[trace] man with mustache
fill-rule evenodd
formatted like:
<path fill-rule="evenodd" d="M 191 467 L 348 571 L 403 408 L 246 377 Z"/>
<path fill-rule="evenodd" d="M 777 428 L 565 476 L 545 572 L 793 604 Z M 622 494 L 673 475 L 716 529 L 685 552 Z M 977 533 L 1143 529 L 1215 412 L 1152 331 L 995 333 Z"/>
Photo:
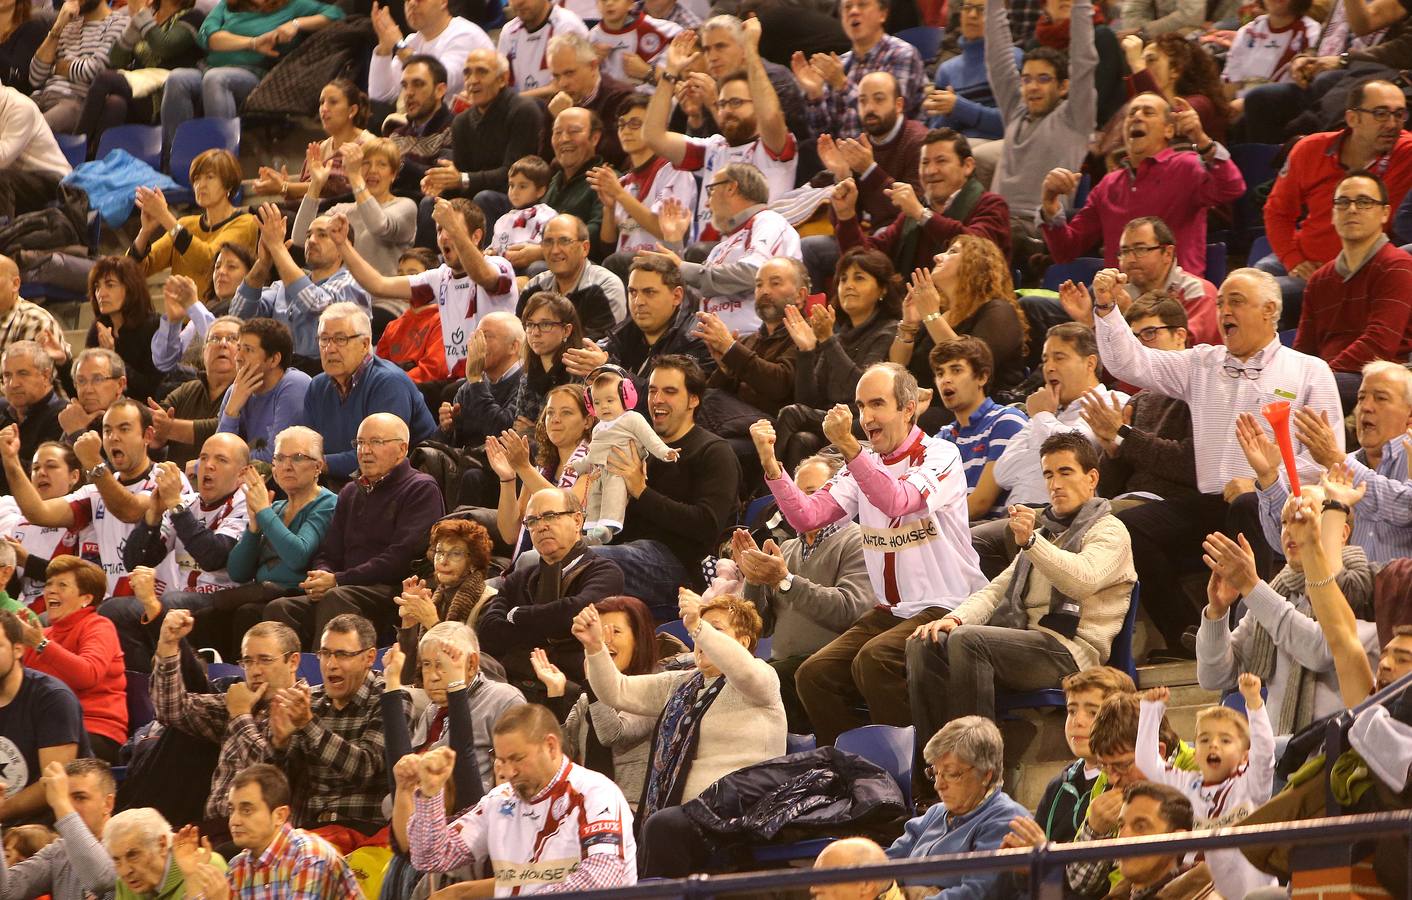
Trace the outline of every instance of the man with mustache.
<path fill-rule="evenodd" d="M 37 87 L 32 98 L 43 112 L 46 121 L 54 133 L 73 133 L 77 127 L 89 84 L 97 73 L 107 68 L 109 52 L 130 23 L 128 13 L 114 13 L 106 0 L 66 0 L 61 7 L 47 36 L 36 52 L 30 64 L 30 82 Z"/>
<path fill-rule="evenodd" d="M 810 277 L 803 264 L 794 257 L 778 256 L 766 261 L 755 273 L 754 310 L 761 323 L 756 332 L 734 335 L 718 315 L 708 312 L 698 312 L 694 334 L 700 337 L 718 366 L 708 382 L 709 387 L 723 389 L 768 415 L 775 415 L 781 407 L 793 402 L 794 375 L 798 351 L 783 324 L 785 309 L 791 305 L 802 309 L 810 294 Z"/>

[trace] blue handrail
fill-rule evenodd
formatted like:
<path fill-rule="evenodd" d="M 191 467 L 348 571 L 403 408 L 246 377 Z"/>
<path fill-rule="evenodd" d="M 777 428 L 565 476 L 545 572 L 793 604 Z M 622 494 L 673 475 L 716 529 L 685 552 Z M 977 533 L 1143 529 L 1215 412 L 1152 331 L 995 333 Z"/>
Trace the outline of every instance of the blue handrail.
<path fill-rule="evenodd" d="M 562 894 L 558 896 L 586 900 L 664 900 L 671 897 L 693 900 L 803 887 L 813 884 L 890 880 L 927 884 L 930 877 L 982 872 L 1028 870 L 1030 898 L 1039 898 L 1048 874 L 1072 863 L 1151 855 L 1183 856 L 1206 849 L 1284 844 L 1306 845 L 1349 843 L 1358 839 L 1398 833 L 1412 835 L 1412 809 L 1285 823 L 1231 827 L 1138 838 L 1041 845 L 1035 848 L 952 854 L 840 869 L 777 871 L 713 876 L 697 875 L 678 880 L 658 880 L 627 887 Z M 1412 879 L 1412 856 L 1408 856 L 1409 879 Z"/>

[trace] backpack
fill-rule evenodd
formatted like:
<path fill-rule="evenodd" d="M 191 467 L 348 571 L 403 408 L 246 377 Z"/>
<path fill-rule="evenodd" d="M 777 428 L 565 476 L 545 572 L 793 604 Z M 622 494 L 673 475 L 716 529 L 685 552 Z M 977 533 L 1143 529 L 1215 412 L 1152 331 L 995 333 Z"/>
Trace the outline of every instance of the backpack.
<path fill-rule="evenodd" d="M 455 510 L 460 504 L 463 476 L 467 470 L 481 467 L 479 463 L 464 450 L 439 441 L 427 440 L 411 450 L 408 457 L 412 467 L 434 478 L 442 490 L 445 510 Z"/>

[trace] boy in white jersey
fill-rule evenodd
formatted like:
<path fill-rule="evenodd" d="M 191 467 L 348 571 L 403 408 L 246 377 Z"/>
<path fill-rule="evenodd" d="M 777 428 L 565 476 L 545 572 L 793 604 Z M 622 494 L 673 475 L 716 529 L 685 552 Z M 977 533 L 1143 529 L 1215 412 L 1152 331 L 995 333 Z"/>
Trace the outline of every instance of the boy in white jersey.
<path fill-rule="evenodd" d="M 487 251 L 496 256 L 505 256 L 507 250 L 518 249 L 523 245 L 539 244 L 549 221 L 557 214 L 554 209 L 541 201 L 547 190 L 550 178 L 550 167 L 540 156 L 530 155 L 519 159 L 508 168 L 508 197 L 513 209 L 499 218 L 495 224 Z"/>
<path fill-rule="evenodd" d="M 1176 788 L 1191 802 L 1198 828 L 1219 828 L 1237 824 L 1271 797 L 1275 762 L 1275 738 L 1261 691 L 1261 678 L 1245 672 L 1237 680 L 1249 719 L 1222 704 L 1206 708 L 1196 714 L 1196 773 L 1167 766 L 1158 749 L 1158 733 L 1171 691 L 1167 687 L 1150 688 L 1141 704 L 1134 762 L 1150 780 Z M 1205 855 L 1217 892 L 1224 897 L 1242 897 L 1257 888 L 1275 885 L 1274 877 L 1258 871 L 1238 849 L 1209 850 Z"/>
<path fill-rule="evenodd" d="M 548 61 L 548 44 L 553 37 L 560 34 L 574 33 L 587 37 L 588 31 L 581 17 L 566 8 L 551 4 L 549 0 L 513 0 L 508 7 L 515 17 L 502 28 L 498 42 L 498 50 L 510 63 L 511 83 L 519 93 L 532 97 L 541 97 L 546 100 L 557 91 Z"/>
<path fill-rule="evenodd" d="M 453 771 L 456 756 L 448 747 L 402 757 L 393 771 L 400 784 L 417 784 L 409 825 L 411 863 L 423 872 L 445 872 L 471 862 L 494 871 L 496 897 L 609 888 L 636 884 L 636 852 L 631 811 L 618 785 L 604 775 L 571 762 L 564 754 L 562 731 L 551 713 L 541 705 L 521 704 L 504 711 L 494 725 L 492 738 L 497 770 L 507 781 L 487 791 L 472 810 L 447 826 L 444 788 Z M 405 806 L 393 812 L 395 820 L 406 814 Z M 399 799 L 413 792 L 398 790 Z"/>
<path fill-rule="evenodd" d="M 343 253 L 345 265 L 356 281 L 375 296 L 407 300 L 414 309 L 434 302 L 438 306 L 446 363 L 453 379 L 464 376 L 467 341 L 484 315 L 496 311 L 515 312 L 518 296 L 513 266 L 502 257 L 484 255 L 479 248 L 486 224 L 482 211 L 471 200 L 437 198 L 432 215 L 437 227 L 437 242 L 445 263 L 438 268 L 409 276 L 384 276 L 361 257 L 348 239 L 347 220 L 336 216 L 329 232 Z"/>
<path fill-rule="evenodd" d="M 653 86 L 643 83 L 675 36 L 683 30 L 680 25 L 634 11 L 634 0 L 597 0 L 597 8 L 602 17 L 599 23 L 589 30 L 589 41 L 608 55 L 602 59 L 601 72 L 606 76 L 639 84 L 641 89 L 650 94 Z"/>
<path fill-rule="evenodd" d="M 896 363 L 878 363 L 866 369 L 855 391 L 861 426 L 871 446 L 867 451 L 853 435 L 853 415 L 847 406 L 837 405 L 825 415 L 824 432 L 847 460 L 846 469 L 813 495 L 804 495 L 783 471 L 774 453 L 775 429 L 764 419 L 750 428 L 769 488 L 792 526 L 799 531 L 813 530 L 840 520 L 856 518 L 862 529 L 865 560 L 878 605 L 841 636 L 809 658 L 798 670 L 795 684 L 821 743 L 832 743 L 841 732 L 870 723 L 856 710 L 865 702 L 874 724 L 906 725 L 912 723 L 906 690 L 905 642 L 918 625 L 936 618 L 936 609 L 950 610 L 986 583 L 969 537 L 966 478 L 956 446 L 926 435 L 915 425 L 918 387 L 915 377 Z"/>

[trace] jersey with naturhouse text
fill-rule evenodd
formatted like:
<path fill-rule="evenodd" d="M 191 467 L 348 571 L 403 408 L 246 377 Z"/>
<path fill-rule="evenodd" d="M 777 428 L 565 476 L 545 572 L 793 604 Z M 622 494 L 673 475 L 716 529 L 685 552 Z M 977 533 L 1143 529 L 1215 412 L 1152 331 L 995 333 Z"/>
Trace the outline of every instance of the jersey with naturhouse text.
<path fill-rule="evenodd" d="M 485 261 L 497 270 L 498 282 L 493 292 L 488 292 L 467 275 L 456 276 L 449 266 L 444 264 L 436 268 L 409 276 L 413 306 L 435 301 L 439 310 L 446 362 L 452 378 L 464 377 L 467 342 L 482 316 L 497 311 L 515 312 L 518 294 L 513 266 L 501 256 L 485 256 Z"/>
<path fill-rule="evenodd" d="M 867 499 L 847 467 L 823 487 L 849 517 L 856 518 L 861 528 L 865 561 L 878 605 L 903 620 L 935 607 L 951 610 L 987 583 L 971 541 L 967 509 L 967 483 L 957 446 L 914 429 L 901 447 L 885 457 L 867 449 L 891 477 L 912 484 L 926 501 L 923 511 L 899 517 L 887 516 Z"/>

